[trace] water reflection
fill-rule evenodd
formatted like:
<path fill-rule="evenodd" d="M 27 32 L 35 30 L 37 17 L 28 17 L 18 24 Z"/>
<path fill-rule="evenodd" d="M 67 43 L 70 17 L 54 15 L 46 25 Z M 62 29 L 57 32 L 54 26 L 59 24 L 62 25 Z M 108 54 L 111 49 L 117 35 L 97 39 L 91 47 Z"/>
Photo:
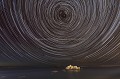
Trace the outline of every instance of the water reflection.
<path fill-rule="evenodd" d="M 79 70 L 66 70 L 66 72 L 71 73 L 77 73 L 81 71 Z"/>
<path fill-rule="evenodd" d="M 112 69 L 114 68 L 110 69 L 84 69 L 84 68 L 80 70 L 69 70 L 53 69 L 22 69 L 6 70 L 0 70 L 0 79 L 120 79 L 120 68 Z"/>

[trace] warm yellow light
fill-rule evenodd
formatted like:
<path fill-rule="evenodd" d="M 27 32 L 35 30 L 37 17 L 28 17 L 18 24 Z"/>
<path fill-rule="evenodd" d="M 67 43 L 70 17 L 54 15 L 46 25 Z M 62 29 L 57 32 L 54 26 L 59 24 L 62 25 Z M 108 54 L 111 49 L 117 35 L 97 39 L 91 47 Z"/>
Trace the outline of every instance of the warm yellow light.
<path fill-rule="evenodd" d="M 65 68 L 68 70 L 80 70 L 80 67 L 70 65 Z"/>

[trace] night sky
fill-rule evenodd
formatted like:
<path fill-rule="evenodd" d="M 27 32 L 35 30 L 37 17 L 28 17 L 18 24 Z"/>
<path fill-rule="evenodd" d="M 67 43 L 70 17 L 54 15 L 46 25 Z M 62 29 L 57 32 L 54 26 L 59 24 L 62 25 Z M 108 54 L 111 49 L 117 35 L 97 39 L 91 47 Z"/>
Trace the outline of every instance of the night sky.
<path fill-rule="evenodd" d="M 70 64 L 82 66 L 94 66 L 109 65 L 107 66 L 116 65 L 120 65 L 120 0 L 0 0 L 0 66 L 42 66 L 66 66 Z"/>

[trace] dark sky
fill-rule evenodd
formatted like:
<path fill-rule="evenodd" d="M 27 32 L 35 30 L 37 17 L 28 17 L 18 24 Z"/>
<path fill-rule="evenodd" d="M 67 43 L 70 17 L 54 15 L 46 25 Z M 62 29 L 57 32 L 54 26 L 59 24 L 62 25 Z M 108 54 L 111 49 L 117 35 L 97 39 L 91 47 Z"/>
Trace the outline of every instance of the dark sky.
<path fill-rule="evenodd" d="M 31 65 L 40 66 L 65 66 L 70 64 L 83 66 L 87 66 L 116 65 L 120 65 L 120 10 L 120 0 L 0 0 L 0 66 L 33 66 Z"/>

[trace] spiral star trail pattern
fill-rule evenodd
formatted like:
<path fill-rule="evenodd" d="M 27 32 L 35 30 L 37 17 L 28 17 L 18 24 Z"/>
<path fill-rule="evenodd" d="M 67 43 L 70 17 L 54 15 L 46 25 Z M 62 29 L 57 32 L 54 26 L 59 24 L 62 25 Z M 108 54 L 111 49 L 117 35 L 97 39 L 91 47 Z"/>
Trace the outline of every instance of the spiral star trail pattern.
<path fill-rule="evenodd" d="M 0 0 L 0 65 L 3 66 L 16 66 L 35 65 L 42 66 L 46 65 L 59 66 L 65 66 L 69 64 L 73 64 L 85 66 L 94 66 L 109 65 L 107 66 L 116 65 L 120 65 L 120 0 Z"/>

